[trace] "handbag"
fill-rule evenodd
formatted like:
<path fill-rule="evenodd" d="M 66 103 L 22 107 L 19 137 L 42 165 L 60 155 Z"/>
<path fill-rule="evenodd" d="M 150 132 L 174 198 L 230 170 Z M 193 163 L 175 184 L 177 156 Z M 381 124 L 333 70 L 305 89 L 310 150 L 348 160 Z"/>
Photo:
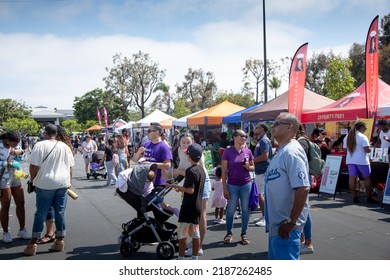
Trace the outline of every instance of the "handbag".
<path fill-rule="evenodd" d="M 32 181 L 29 180 L 27 183 L 27 192 L 30 193 L 35 192 L 36 187 L 33 185 Z M 56 146 L 58 142 L 59 141 L 57 141 L 53 148 L 51 150 L 45 158 L 43 159 L 42 163 L 42 165 L 54 149 Z"/>
<path fill-rule="evenodd" d="M 249 207 L 251 211 L 255 211 L 259 206 L 259 195 L 257 186 L 254 180 L 253 179 L 252 184 L 250 198 L 249 203 Z"/>

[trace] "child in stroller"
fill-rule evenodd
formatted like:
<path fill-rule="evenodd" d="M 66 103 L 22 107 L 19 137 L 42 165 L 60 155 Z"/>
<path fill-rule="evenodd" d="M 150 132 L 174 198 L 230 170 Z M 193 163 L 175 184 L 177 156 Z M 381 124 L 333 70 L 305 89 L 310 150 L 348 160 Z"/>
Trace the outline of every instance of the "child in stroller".
<path fill-rule="evenodd" d="M 90 179 L 88 178 L 92 177 L 96 180 L 99 176 L 104 178 L 105 180 L 107 176 L 107 174 L 103 160 L 104 156 L 104 151 L 98 151 L 92 154 L 92 159 L 90 165 L 90 171 L 87 175 L 87 179 Z"/>
<path fill-rule="evenodd" d="M 131 171 L 128 169 L 120 173 L 116 185 L 116 193 L 120 196 L 137 211 L 137 217 L 130 221 L 122 224 L 123 233 L 117 241 L 121 244 L 120 251 L 123 256 L 129 256 L 130 254 L 139 250 L 142 243 L 152 243 L 157 242 L 159 243 L 156 250 L 157 256 L 161 259 L 171 259 L 177 250 L 178 243 L 176 232 L 177 226 L 166 221 L 172 216 L 173 208 L 163 202 L 164 196 L 170 192 L 171 188 L 165 188 L 156 194 L 153 189 L 153 181 L 157 168 L 157 164 L 152 164 L 143 164 L 135 165 Z M 153 217 L 149 217 L 148 212 L 153 212 Z"/>

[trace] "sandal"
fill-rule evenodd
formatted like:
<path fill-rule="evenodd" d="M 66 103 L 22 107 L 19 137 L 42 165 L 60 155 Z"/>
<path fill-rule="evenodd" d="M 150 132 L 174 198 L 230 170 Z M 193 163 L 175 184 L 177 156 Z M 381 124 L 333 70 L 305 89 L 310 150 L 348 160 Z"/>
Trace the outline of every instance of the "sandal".
<path fill-rule="evenodd" d="M 24 250 L 24 254 L 30 256 L 35 256 L 36 254 L 37 249 L 37 245 L 35 244 L 29 244 Z"/>
<path fill-rule="evenodd" d="M 228 244 L 232 242 L 233 238 L 231 234 L 227 234 L 224 238 L 223 242 L 226 244 Z"/>
<path fill-rule="evenodd" d="M 45 234 L 43 238 L 40 238 L 37 242 L 37 244 L 44 244 L 51 243 L 55 241 L 55 234 L 51 235 L 51 236 L 47 234 Z"/>
<path fill-rule="evenodd" d="M 248 238 L 244 233 L 242 236 L 241 234 L 241 243 L 242 245 L 246 245 L 250 244 L 250 240 Z"/>

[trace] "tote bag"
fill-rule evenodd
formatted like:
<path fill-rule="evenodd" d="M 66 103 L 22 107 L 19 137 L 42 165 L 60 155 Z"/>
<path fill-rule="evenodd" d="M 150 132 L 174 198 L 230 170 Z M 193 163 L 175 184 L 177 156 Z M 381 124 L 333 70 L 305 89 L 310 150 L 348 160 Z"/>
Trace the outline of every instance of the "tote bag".
<path fill-rule="evenodd" d="M 251 211 L 252 211 L 256 210 L 259 206 L 259 195 L 257 186 L 254 180 L 252 182 L 251 195 L 250 193 L 249 207 Z"/>

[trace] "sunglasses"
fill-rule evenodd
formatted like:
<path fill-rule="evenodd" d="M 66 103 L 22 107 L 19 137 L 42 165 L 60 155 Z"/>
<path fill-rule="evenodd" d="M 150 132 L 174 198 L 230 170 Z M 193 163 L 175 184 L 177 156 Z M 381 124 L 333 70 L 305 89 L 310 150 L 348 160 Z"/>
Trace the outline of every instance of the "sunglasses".
<path fill-rule="evenodd" d="M 156 132 L 157 130 L 148 129 L 147 132 L 148 133 L 152 132 Z"/>
<path fill-rule="evenodd" d="M 246 140 L 247 136 L 248 135 L 243 134 L 245 135 L 239 134 L 235 135 L 236 136 L 240 136 L 238 137 L 245 138 Z"/>
<path fill-rule="evenodd" d="M 279 121 L 274 121 L 272 125 L 274 127 L 276 127 L 280 125 L 291 125 L 291 123 Z"/>

